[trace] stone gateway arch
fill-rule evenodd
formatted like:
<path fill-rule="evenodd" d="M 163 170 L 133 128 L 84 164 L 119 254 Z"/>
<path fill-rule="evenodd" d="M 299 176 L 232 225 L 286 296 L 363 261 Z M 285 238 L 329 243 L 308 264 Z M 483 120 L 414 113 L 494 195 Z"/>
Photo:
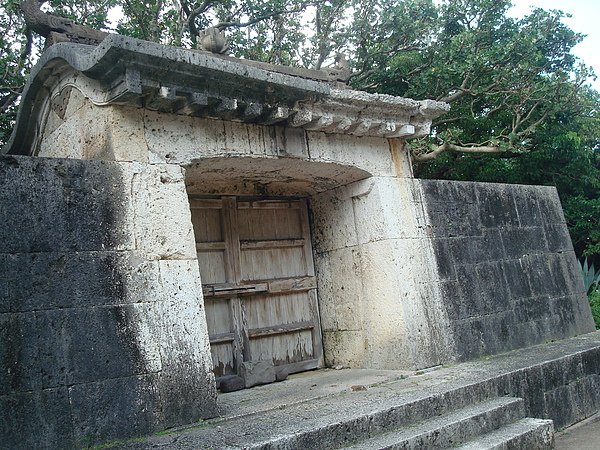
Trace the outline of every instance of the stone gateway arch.
<path fill-rule="evenodd" d="M 155 432 L 217 415 L 216 389 L 247 387 L 283 379 L 290 373 L 327 366 L 414 370 L 481 357 L 592 331 L 594 327 L 558 198 L 554 188 L 420 180 L 414 178 L 405 140 L 428 135 L 431 121 L 448 110 L 448 104 L 356 92 L 314 71 L 270 67 L 232 58 L 170 47 L 111 34 L 97 46 L 64 42 L 49 46 L 34 69 L 22 100 L 19 120 L 2 159 L 2 275 L 7 294 L 0 315 L 5 323 L 6 359 L 15 368 L 0 394 L 14 431 L 28 428 L 22 410 L 46 427 L 49 449 L 87 441 L 106 442 Z"/>

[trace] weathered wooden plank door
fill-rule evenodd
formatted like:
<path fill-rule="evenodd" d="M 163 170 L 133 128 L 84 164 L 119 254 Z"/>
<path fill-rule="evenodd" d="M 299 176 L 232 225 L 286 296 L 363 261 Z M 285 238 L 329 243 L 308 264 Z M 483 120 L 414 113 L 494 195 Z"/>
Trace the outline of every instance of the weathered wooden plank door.
<path fill-rule="evenodd" d="M 291 373 L 317 368 L 323 365 L 321 335 L 306 201 L 299 199 L 248 199 L 233 197 L 223 197 L 218 199 L 191 198 L 192 218 L 196 237 L 198 257 L 203 287 L 211 349 L 217 381 L 228 376 L 238 374 L 242 362 L 272 360 L 277 371 Z"/>

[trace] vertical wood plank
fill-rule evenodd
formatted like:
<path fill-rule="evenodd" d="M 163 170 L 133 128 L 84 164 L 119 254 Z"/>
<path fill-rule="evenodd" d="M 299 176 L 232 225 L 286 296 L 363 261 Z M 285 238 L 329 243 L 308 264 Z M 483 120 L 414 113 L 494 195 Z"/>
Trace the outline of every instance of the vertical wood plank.
<path fill-rule="evenodd" d="M 304 199 L 300 204 L 301 214 L 301 223 L 300 221 L 301 229 L 301 236 L 305 239 L 304 252 L 304 258 L 306 270 L 306 274 L 309 276 L 315 276 L 311 242 L 311 238 L 310 225 L 308 221 L 308 208 L 307 203 Z"/>
<path fill-rule="evenodd" d="M 241 251 L 240 247 L 238 210 L 236 197 L 223 197 L 223 220 L 227 259 L 226 265 L 227 269 L 227 281 L 230 283 L 239 283 L 241 280 Z M 242 362 L 251 360 L 251 356 L 244 309 L 243 304 L 239 297 L 231 297 L 230 304 L 233 324 L 233 331 L 235 335 L 234 346 L 234 355 L 237 374 L 238 373 Z"/>
<path fill-rule="evenodd" d="M 236 373 L 240 373 L 240 369 L 242 362 L 250 360 L 250 346 L 245 324 L 244 313 L 241 300 L 237 297 L 228 298 L 231 312 L 232 322 L 232 331 L 234 332 L 233 353 L 234 364 Z"/>
<path fill-rule="evenodd" d="M 240 282 L 240 251 L 238 225 L 236 199 L 235 197 L 223 197 L 223 233 L 226 246 L 226 266 L 227 282 L 232 283 Z"/>

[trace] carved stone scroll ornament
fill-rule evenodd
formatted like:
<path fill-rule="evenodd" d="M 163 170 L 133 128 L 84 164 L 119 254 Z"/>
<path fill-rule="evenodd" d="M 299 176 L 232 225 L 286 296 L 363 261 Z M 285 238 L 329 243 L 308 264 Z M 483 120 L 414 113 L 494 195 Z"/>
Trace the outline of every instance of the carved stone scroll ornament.
<path fill-rule="evenodd" d="M 40 1 L 36 0 L 21 0 L 20 7 L 23 12 L 27 26 L 33 31 L 46 38 L 46 47 L 58 42 L 72 42 L 93 45 L 99 45 L 109 34 L 104 32 L 77 24 L 72 20 L 46 13 L 40 10 L 40 6 L 45 0 Z"/>

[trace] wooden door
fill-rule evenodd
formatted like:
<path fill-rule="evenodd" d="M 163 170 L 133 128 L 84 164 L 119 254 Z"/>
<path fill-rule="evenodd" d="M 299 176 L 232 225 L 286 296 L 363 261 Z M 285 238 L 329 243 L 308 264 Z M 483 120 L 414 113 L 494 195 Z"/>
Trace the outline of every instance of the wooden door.
<path fill-rule="evenodd" d="M 214 370 L 218 382 L 225 377 L 238 374 L 241 362 L 271 360 L 279 372 L 292 373 L 321 367 L 323 363 L 320 327 L 306 201 L 299 199 L 248 199 L 233 197 L 224 197 L 217 199 L 190 198 L 203 289 Z"/>

